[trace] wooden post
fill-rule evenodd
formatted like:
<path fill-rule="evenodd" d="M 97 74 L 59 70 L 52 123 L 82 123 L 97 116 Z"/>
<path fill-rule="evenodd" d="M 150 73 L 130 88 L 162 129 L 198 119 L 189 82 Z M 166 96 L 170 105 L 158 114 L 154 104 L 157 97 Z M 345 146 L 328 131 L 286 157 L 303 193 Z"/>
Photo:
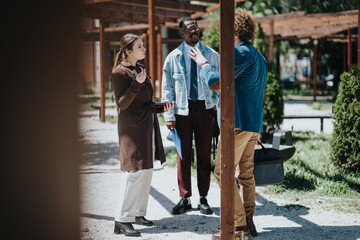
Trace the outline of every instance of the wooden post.
<path fill-rule="evenodd" d="M 323 124 L 324 126 L 323 122 L 323 118 L 320 118 L 320 132 L 323 133 Z"/>
<path fill-rule="evenodd" d="M 360 67 L 360 0 L 358 0 L 358 37 L 357 52 L 358 52 L 357 59 L 357 65 L 359 69 Z"/>
<path fill-rule="evenodd" d="M 149 39 L 148 43 L 149 57 L 149 74 L 151 78 L 152 88 L 153 86 L 154 91 L 153 96 L 157 95 L 156 94 L 156 88 L 155 84 L 156 76 L 156 65 L 155 60 L 156 62 L 155 56 L 156 56 L 154 51 L 155 49 L 155 35 L 154 31 L 155 15 L 155 0 L 148 0 L 148 20 L 149 28 L 148 35 Z"/>
<path fill-rule="evenodd" d="M 271 19 L 270 24 L 270 31 L 269 48 L 269 61 L 273 60 L 274 46 L 274 21 L 275 20 Z"/>
<path fill-rule="evenodd" d="M 352 70 L 351 69 L 352 52 L 351 36 L 351 30 L 349 27 L 348 32 L 348 71 Z"/>
<path fill-rule="evenodd" d="M 344 43 L 342 43 L 343 47 L 343 71 L 344 73 L 347 69 L 346 58 L 346 44 Z"/>
<path fill-rule="evenodd" d="M 157 36 L 157 71 L 158 89 L 158 97 L 161 97 L 161 93 L 162 77 L 162 27 L 160 26 L 158 27 Z"/>
<path fill-rule="evenodd" d="M 104 30 L 105 26 L 104 25 L 104 21 L 100 19 L 100 79 L 101 97 L 101 101 L 100 116 L 100 120 L 101 122 L 105 122 L 105 89 L 104 85 L 105 79 L 104 80 L 105 72 L 105 49 L 104 34 Z"/>
<path fill-rule="evenodd" d="M 323 93 L 323 89 L 324 89 L 322 85 L 321 86 L 322 80 L 322 63 L 321 65 L 322 59 L 322 54 L 320 44 L 318 47 L 318 57 L 316 57 L 320 60 L 317 61 L 318 72 L 319 80 L 320 85 L 319 86 L 320 95 L 321 94 Z"/>
<path fill-rule="evenodd" d="M 143 33 L 142 36 L 145 48 L 147 49 L 147 53 L 149 52 L 148 39 L 147 35 L 148 36 L 146 33 Z M 149 74 L 149 54 L 146 54 L 146 56 L 144 60 L 145 65 L 146 73 Z"/>
<path fill-rule="evenodd" d="M 221 239 L 223 240 L 234 239 L 234 180 L 234 118 L 234 103 L 235 99 L 234 92 L 235 87 L 234 74 L 234 0 L 220 0 L 220 68 L 220 85 L 221 93 L 220 97 L 221 121 L 221 132 L 220 136 L 221 140 L 220 158 L 221 164 L 221 208 L 220 217 Z"/>
<path fill-rule="evenodd" d="M 313 67 L 313 101 L 316 102 L 316 92 L 317 76 L 317 49 L 318 41 L 316 38 L 314 41 L 314 50 Z"/>

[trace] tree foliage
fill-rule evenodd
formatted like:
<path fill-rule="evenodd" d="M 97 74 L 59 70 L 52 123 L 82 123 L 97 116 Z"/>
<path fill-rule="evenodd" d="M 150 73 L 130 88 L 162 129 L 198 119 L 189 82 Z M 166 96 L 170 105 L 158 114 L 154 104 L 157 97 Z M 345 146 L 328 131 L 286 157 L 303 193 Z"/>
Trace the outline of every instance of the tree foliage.
<path fill-rule="evenodd" d="M 270 140 L 274 132 L 280 129 L 280 124 L 281 126 L 283 120 L 282 117 L 284 110 L 284 104 L 282 92 L 282 88 L 279 75 L 276 72 L 276 67 L 274 61 L 269 61 L 269 70 L 267 80 L 266 94 L 264 107 L 263 112 L 263 126 L 262 141 L 266 142 Z"/>
<path fill-rule="evenodd" d="M 318 13 L 337 12 L 358 9 L 358 0 L 330 0 L 332 1 L 324 0 L 249 0 L 241 3 L 237 3 L 236 7 L 240 7 L 245 8 L 252 11 L 255 16 L 258 17 L 276 14 L 286 13 L 296 11 L 305 11 L 308 13 Z"/>
<path fill-rule="evenodd" d="M 220 40 L 219 31 L 218 29 L 215 21 L 212 21 L 211 25 L 210 26 L 209 31 L 206 31 L 203 33 L 202 42 L 206 45 L 210 47 L 219 53 L 219 48 Z"/>
<path fill-rule="evenodd" d="M 335 120 L 333 133 L 331 143 L 332 153 L 331 151 L 331 156 L 335 164 L 348 171 L 360 171 L 360 79 L 359 81 L 360 74 L 360 70 L 356 65 L 352 65 L 351 72 L 344 72 L 341 76 L 341 81 L 338 94 L 333 111 L 335 116 Z"/>
<path fill-rule="evenodd" d="M 255 35 L 254 44 L 254 48 L 256 48 L 268 61 L 268 53 L 269 45 L 267 41 L 266 40 L 266 36 L 262 28 L 260 23 L 258 23 L 257 31 Z"/>
<path fill-rule="evenodd" d="M 267 80 L 266 95 L 263 113 L 263 126 L 262 141 L 266 142 L 269 140 L 275 131 L 279 130 L 281 124 L 283 120 L 282 118 L 284 107 L 282 92 L 282 87 L 280 81 L 280 77 L 276 70 L 276 66 L 274 61 L 270 61 L 268 65 L 268 75 Z M 269 45 L 266 40 L 266 36 L 263 31 L 260 24 L 258 24 L 258 28 L 255 36 L 254 43 L 254 47 L 268 60 L 268 53 Z"/>

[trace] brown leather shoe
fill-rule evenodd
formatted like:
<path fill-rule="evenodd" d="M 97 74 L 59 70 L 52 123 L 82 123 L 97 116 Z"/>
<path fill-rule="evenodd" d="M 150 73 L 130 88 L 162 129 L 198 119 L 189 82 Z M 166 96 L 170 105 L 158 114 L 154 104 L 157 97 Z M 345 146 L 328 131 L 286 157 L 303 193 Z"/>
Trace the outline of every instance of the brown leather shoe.
<path fill-rule="evenodd" d="M 252 236 L 254 237 L 258 236 L 258 234 L 255 226 L 253 220 L 253 213 L 252 213 L 246 217 L 247 226 Z"/>
<path fill-rule="evenodd" d="M 247 240 L 251 239 L 251 236 L 249 231 L 246 225 L 241 227 L 236 227 L 235 231 L 234 236 L 236 240 Z M 220 232 L 218 232 L 213 234 L 212 239 L 215 240 L 220 239 Z"/>

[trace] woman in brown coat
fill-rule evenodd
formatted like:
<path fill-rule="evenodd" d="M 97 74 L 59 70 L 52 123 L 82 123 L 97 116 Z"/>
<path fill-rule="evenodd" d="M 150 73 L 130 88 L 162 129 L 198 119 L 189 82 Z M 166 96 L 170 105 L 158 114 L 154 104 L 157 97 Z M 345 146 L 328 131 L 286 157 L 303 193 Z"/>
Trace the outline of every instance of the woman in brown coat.
<path fill-rule="evenodd" d="M 155 106 L 152 100 L 153 90 L 150 80 L 145 71 L 144 66 L 137 62 L 145 58 L 146 50 L 140 37 L 133 34 L 125 34 L 120 41 L 120 51 L 117 55 L 111 77 L 117 105 L 119 110 L 118 123 L 118 131 L 120 151 L 120 167 L 122 178 L 121 185 L 121 190 L 118 209 L 115 218 L 115 225 L 114 232 L 117 234 L 123 233 L 128 236 L 140 236 L 140 232 L 134 229 L 132 225 L 133 222 L 141 225 L 152 226 L 153 223 L 145 218 L 150 187 L 153 169 L 153 160 L 157 159 L 164 163 L 165 158 Z M 165 111 L 172 107 L 174 104 L 167 104 L 159 111 Z"/>

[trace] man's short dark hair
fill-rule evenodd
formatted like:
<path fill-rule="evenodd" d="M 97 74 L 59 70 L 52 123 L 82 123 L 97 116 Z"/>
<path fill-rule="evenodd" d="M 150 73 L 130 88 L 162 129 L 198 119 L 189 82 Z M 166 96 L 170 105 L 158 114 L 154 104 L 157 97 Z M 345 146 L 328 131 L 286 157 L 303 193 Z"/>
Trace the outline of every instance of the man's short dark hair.
<path fill-rule="evenodd" d="M 179 25 L 179 29 L 181 29 L 185 22 L 195 20 L 193 21 L 197 21 L 193 18 L 191 17 L 185 17 L 180 21 Z"/>

